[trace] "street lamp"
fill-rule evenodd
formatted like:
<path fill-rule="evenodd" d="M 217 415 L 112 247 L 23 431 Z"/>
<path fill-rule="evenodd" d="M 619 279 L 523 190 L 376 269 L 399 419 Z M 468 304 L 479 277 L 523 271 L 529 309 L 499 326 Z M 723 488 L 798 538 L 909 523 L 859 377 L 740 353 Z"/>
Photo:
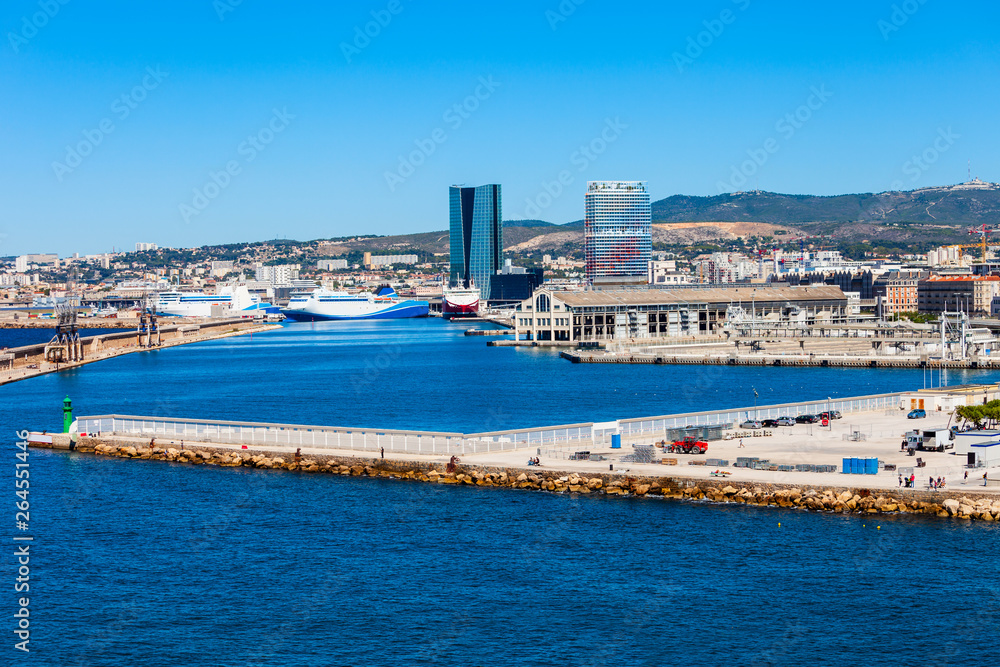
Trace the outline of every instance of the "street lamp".
<path fill-rule="evenodd" d="M 832 432 L 832 425 L 833 421 L 831 408 L 831 404 L 832 398 L 828 397 L 827 413 L 829 430 Z"/>
<path fill-rule="evenodd" d="M 753 392 L 754 396 L 754 419 L 756 422 L 759 418 L 759 412 L 757 408 L 757 400 L 759 395 L 755 388 L 752 387 Z"/>

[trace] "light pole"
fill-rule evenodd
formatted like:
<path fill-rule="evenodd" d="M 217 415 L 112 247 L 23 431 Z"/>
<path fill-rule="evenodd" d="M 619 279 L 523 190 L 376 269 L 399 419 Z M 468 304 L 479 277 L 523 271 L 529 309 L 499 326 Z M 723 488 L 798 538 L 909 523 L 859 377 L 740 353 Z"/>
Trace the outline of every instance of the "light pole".
<path fill-rule="evenodd" d="M 832 433 L 832 425 L 833 421 L 831 408 L 831 404 L 832 398 L 828 396 L 828 404 L 827 417 L 829 429 Z"/>
<path fill-rule="evenodd" d="M 753 392 L 754 396 L 754 420 L 758 422 L 759 416 L 759 412 L 757 408 L 757 400 L 759 395 L 755 388 L 752 387 Z"/>

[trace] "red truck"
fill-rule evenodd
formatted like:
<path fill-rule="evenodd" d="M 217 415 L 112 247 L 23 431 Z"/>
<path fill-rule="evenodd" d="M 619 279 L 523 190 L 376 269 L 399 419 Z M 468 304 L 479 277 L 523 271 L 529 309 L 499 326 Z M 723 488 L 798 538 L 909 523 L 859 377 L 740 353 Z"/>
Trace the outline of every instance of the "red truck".
<path fill-rule="evenodd" d="M 667 447 L 668 453 L 680 453 L 697 455 L 706 453 L 708 449 L 708 443 L 704 441 L 699 441 L 693 436 L 686 436 L 681 440 L 676 441 Z"/>

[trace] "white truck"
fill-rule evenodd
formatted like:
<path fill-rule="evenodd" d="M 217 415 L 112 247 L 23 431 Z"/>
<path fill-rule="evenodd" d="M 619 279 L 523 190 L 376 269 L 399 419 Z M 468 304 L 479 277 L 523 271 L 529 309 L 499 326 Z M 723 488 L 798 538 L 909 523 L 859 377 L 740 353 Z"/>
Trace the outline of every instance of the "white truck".
<path fill-rule="evenodd" d="M 929 428 L 919 429 L 921 435 L 922 441 L 920 448 L 925 451 L 934 451 L 943 452 L 947 449 L 953 449 L 955 436 L 954 432 L 947 427 Z"/>

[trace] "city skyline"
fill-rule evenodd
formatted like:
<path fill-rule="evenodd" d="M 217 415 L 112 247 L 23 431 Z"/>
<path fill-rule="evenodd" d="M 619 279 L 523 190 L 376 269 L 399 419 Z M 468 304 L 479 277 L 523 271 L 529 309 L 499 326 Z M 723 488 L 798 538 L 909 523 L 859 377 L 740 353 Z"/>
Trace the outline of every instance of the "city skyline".
<path fill-rule="evenodd" d="M 995 158 L 1000 137 L 988 109 L 996 106 L 997 92 L 984 84 L 1000 63 L 993 26 L 1000 8 L 983 2 L 963 13 L 935 3 L 841 3 L 836 11 L 802 6 L 795 13 L 745 0 L 669 8 L 645 2 L 624 16 L 597 0 L 546 5 L 516 2 L 501 7 L 471 7 L 463 18 L 405 1 L 275 11 L 252 3 L 184 1 L 150 10 L 116 2 L 82 10 L 71 2 L 41 15 L 39 3 L 19 0 L 8 7 L 0 65 L 7 94 L 0 100 L 4 217 L 0 225 L 0 256 L 45 252 L 90 254 L 147 240 L 172 248 L 277 238 L 316 239 L 358 234 L 396 234 L 441 229 L 447 215 L 439 190 L 457 181 L 505 183 L 509 219 L 538 218 L 559 224 L 583 218 L 578 199 L 588 180 L 641 177 L 653 183 L 652 200 L 677 194 L 703 196 L 740 188 L 822 196 L 964 182 L 971 161 L 973 176 L 1000 181 Z M 455 28 L 469 21 L 497 28 L 475 39 Z"/>

